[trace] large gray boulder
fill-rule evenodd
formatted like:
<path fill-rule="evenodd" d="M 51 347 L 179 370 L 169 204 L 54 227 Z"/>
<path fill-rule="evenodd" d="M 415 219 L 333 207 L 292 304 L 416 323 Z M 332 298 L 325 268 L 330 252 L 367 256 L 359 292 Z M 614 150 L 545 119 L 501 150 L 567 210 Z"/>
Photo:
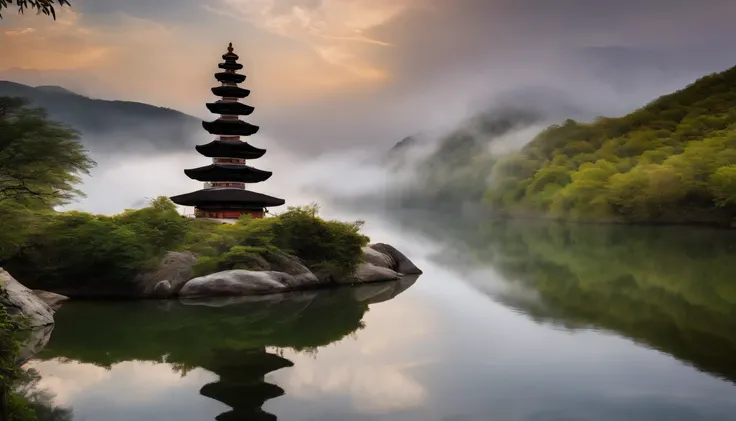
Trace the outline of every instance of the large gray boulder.
<path fill-rule="evenodd" d="M 268 253 L 265 257 L 271 271 L 282 272 L 294 277 L 296 282 L 300 285 L 309 285 L 321 282 L 320 281 L 317 276 L 306 267 L 299 258 L 291 255 L 280 253 Z"/>
<path fill-rule="evenodd" d="M 58 310 L 65 301 L 69 300 L 69 297 L 51 292 L 40 290 L 31 290 L 35 295 L 49 306 L 54 313 Z"/>
<path fill-rule="evenodd" d="M 392 246 L 384 243 L 378 243 L 374 244 L 370 244 L 368 247 L 376 251 L 391 257 L 395 263 L 395 266 L 391 268 L 397 272 L 406 275 L 418 275 L 423 273 L 417 266 L 402 253 Z"/>
<path fill-rule="evenodd" d="M 349 284 L 353 285 L 400 280 L 404 274 L 418 274 L 422 272 L 407 258 L 391 246 L 384 244 L 376 244 L 363 248 L 363 261 L 351 275 L 338 274 L 334 269 L 327 268 L 313 273 L 296 257 L 281 253 L 268 253 L 262 256 L 257 256 L 257 261 L 243 263 L 246 268 L 258 270 L 237 269 L 219 272 L 189 280 L 178 290 L 169 285 L 169 281 L 163 280 L 156 283 L 149 295 L 159 297 L 177 295 L 182 298 L 223 297 L 244 296 L 281 293 L 289 291 L 308 289 L 333 284 Z"/>
<path fill-rule="evenodd" d="M 162 280 L 155 285 L 151 294 L 154 297 L 163 298 L 168 297 L 172 295 L 172 288 L 171 283 L 167 280 Z"/>
<path fill-rule="evenodd" d="M 4 305 L 10 314 L 18 315 L 21 314 L 27 316 L 28 326 L 31 329 L 54 324 L 53 310 L 43 301 L 34 294 L 33 291 L 25 287 L 16 280 L 6 271 L 0 268 L 0 304 Z"/>
<path fill-rule="evenodd" d="M 364 283 L 379 282 L 394 281 L 400 279 L 402 275 L 391 269 L 374 265 L 370 263 L 361 263 L 357 268 L 352 277 L 338 282 L 339 283 L 344 283 L 353 284 Z"/>
<path fill-rule="evenodd" d="M 373 248 L 367 246 L 362 248 L 363 256 L 363 260 L 367 263 L 384 268 L 393 269 L 397 267 L 396 263 L 392 257 L 387 254 L 381 252 L 373 249 Z"/>
<path fill-rule="evenodd" d="M 173 295 L 193 276 L 193 267 L 197 262 L 197 258 L 192 252 L 167 252 L 159 262 L 155 269 L 149 272 L 138 275 L 135 280 L 144 297 L 148 297 L 153 296 L 160 297 L 163 290 L 162 281 L 168 281 L 168 295 Z"/>
<path fill-rule="evenodd" d="M 229 270 L 191 279 L 179 290 L 179 296 L 186 297 L 229 296 L 264 294 L 306 288 L 318 283 L 317 277 L 310 273 L 311 276 L 305 275 L 298 280 L 293 276 L 282 272 L 269 271 Z"/>

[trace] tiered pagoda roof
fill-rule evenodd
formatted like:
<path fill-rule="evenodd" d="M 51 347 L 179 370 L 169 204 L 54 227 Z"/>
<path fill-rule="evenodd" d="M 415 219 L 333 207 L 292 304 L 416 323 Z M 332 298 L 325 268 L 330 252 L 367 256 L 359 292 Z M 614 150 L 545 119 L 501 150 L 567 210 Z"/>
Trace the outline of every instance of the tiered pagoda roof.
<path fill-rule="evenodd" d="M 216 207 L 233 206 L 237 208 L 252 209 L 279 206 L 285 204 L 285 200 L 276 198 L 263 194 L 247 190 L 234 188 L 206 188 L 197 191 L 176 196 L 175 203 L 183 206 Z"/>
<path fill-rule="evenodd" d="M 234 120 L 223 118 L 219 118 L 211 122 L 202 122 L 202 126 L 211 134 L 227 135 L 248 136 L 252 135 L 258 132 L 259 128 L 258 126 L 253 125 L 241 120 Z"/>
<path fill-rule="evenodd" d="M 244 165 L 230 164 L 222 164 L 217 163 L 192 169 L 188 169 L 184 171 L 189 178 L 204 182 L 225 181 L 255 183 L 264 181 L 271 177 L 272 172 L 260 170 L 255 168 Z"/>
<path fill-rule="evenodd" d="M 213 121 L 203 121 L 202 126 L 210 134 L 218 135 L 218 138 L 206 144 L 196 146 L 195 149 L 203 156 L 212 158 L 212 163 L 198 168 L 186 169 L 185 173 L 189 178 L 207 183 L 204 189 L 189 193 L 171 197 L 172 201 L 183 206 L 195 206 L 198 210 L 217 211 L 230 211 L 237 210 L 262 212 L 264 208 L 283 205 L 285 200 L 246 190 L 242 183 L 256 183 L 265 181 L 271 177 L 273 173 L 246 165 L 245 160 L 258 159 L 266 153 L 266 149 L 260 149 L 240 140 L 240 136 L 250 136 L 258 132 L 259 127 L 242 120 L 238 117 L 250 115 L 254 111 L 253 107 L 240 102 L 239 99 L 248 97 L 250 90 L 236 86 L 246 80 L 246 76 L 235 72 L 244 66 L 237 62 L 239 56 L 233 52 L 232 44 L 229 44 L 227 53 L 222 56 L 224 62 L 217 66 L 225 71 L 215 73 L 215 79 L 223 85 L 211 88 L 212 93 L 222 99 L 206 104 L 208 110 L 221 116 Z"/>
<path fill-rule="evenodd" d="M 203 145 L 195 145 L 195 149 L 201 154 L 206 157 L 229 157 L 243 159 L 255 159 L 259 158 L 265 154 L 266 150 L 251 146 L 249 143 L 240 141 L 215 140 L 211 142 Z"/>

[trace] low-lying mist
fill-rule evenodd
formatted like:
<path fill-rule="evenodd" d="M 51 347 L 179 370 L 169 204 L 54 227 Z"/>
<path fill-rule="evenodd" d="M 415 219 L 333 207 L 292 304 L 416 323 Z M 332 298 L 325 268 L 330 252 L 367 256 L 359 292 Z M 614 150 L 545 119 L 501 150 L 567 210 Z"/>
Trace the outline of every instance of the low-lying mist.
<path fill-rule="evenodd" d="M 399 146 L 386 150 L 382 148 L 339 151 L 312 156 L 301 155 L 275 140 L 257 134 L 250 142 L 269 151 L 261 158 L 248 164 L 274 173 L 266 182 L 248 186 L 252 190 L 286 199 L 288 207 L 318 202 L 327 214 L 336 208 L 375 210 L 409 207 L 434 208 L 433 197 L 444 190 L 455 189 L 454 199 L 472 201 L 474 197 L 463 197 L 467 192 L 485 187 L 462 184 L 483 183 L 482 179 L 467 177 L 465 173 L 471 165 L 478 166 L 483 178 L 490 173 L 491 163 L 476 162 L 479 155 L 500 156 L 518 150 L 546 126 L 545 117 L 539 113 L 520 109 L 493 108 L 464 121 L 448 133 L 416 136 L 405 139 Z M 85 176 L 81 188 L 87 196 L 63 208 L 113 215 L 126 209 L 146 206 L 151 199 L 161 195 L 170 196 L 200 189 L 203 184 L 185 177 L 183 170 L 209 164 L 210 160 L 195 152 L 194 145 L 210 142 L 210 137 L 205 133 L 188 139 L 176 152 L 161 151 L 143 139 L 118 139 L 121 148 L 111 152 L 108 141 L 83 139 L 97 165 L 89 176 Z M 182 208 L 182 214 L 191 214 L 194 210 Z M 271 212 L 278 213 L 282 209 L 274 208 Z"/>

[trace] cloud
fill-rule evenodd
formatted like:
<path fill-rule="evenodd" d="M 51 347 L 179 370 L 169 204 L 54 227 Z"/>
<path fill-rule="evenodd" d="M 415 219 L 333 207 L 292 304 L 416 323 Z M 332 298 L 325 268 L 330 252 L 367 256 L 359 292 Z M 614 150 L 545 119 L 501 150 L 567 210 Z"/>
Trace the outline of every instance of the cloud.
<path fill-rule="evenodd" d="M 170 393 L 170 389 L 193 389 L 206 382 L 214 380 L 216 376 L 201 369 L 192 370 L 184 376 L 174 371 L 169 364 L 156 364 L 148 362 L 127 361 L 113 365 L 110 370 L 90 364 L 55 359 L 44 361 L 32 361 L 27 364 L 28 368 L 34 368 L 43 376 L 38 385 L 40 389 L 47 389 L 55 395 L 54 404 L 62 406 L 74 406 L 75 412 L 83 413 L 97 408 L 82 404 L 89 395 L 97 395 L 96 398 L 104 400 L 107 396 L 114 396 L 116 404 L 132 405 L 158 400 L 163 395 Z"/>
<path fill-rule="evenodd" d="M 318 399 L 327 403 L 321 410 L 328 414 L 337 407 L 348 408 L 351 413 L 375 415 L 404 410 L 415 410 L 430 405 L 430 394 L 416 374 L 423 366 L 435 363 L 441 357 L 435 348 L 424 346 L 427 340 L 432 337 L 438 322 L 433 312 L 419 301 L 405 297 L 405 299 L 377 304 L 381 308 L 367 312 L 364 318 L 366 328 L 341 341 L 319 349 L 314 356 L 286 350 L 287 358 L 295 363 L 293 367 L 271 373 L 267 379 L 285 389 L 288 397 L 296 402 Z M 286 418 L 302 409 L 299 404 L 280 407 L 280 415 Z"/>
<path fill-rule="evenodd" d="M 342 67 L 360 80 L 375 81 L 385 80 L 388 76 L 384 70 L 361 57 L 360 50 L 364 48 L 391 47 L 391 42 L 367 36 L 365 32 L 374 27 L 385 23 L 409 8 L 409 0 L 396 1 L 392 0 L 355 0 L 351 1 L 331 0 L 222 0 L 222 6 L 218 8 L 210 8 L 211 11 L 243 20 L 274 34 L 296 40 L 312 49 L 329 64 Z"/>
<path fill-rule="evenodd" d="M 66 8 L 57 11 L 57 20 L 53 21 L 49 19 L 40 20 L 36 15 L 10 16 L 8 20 L 10 29 L 3 31 L 0 37 L 0 69 L 10 67 L 23 67 L 43 70 L 60 69 L 75 69 L 95 67 L 102 63 L 110 54 L 110 48 L 99 41 L 100 33 L 80 23 L 80 14 Z M 31 18 L 37 18 L 32 23 Z"/>
<path fill-rule="evenodd" d="M 566 92 L 572 104 L 595 115 L 623 113 L 712 71 L 717 71 L 736 63 L 736 52 L 730 44 L 736 32 L 730 18 L 736 13 L 736 2 L 729 0 L 622 0 L 617 2 L 582 0 L 464 0 L 442 1 L 410 0 L 219 0 L 205 4 L 192 0 L 130 1 L 76 0 L 58 22 L 29 15 L 9 15 L 0 25 L 0 68 L 41 69 L 44 73 L 31 77 L 12 72 L 16 80 L 83 86 L 83 91 L 102 97 L 142 101 L 179 109 L 206 118 L 204 103 L 212 98 L 213 73 L 227 42 L 233 41 L 248 74 L 249 103 L 257 108 L 251 121 L 263 127 L 261 133 L 302 154 L 314 155 L 329 149 L 364 147 L 387 148 L 408 134 L 450 126 L 477 112 L 478 107 L 530 86 L 540 86 Z M 65 70 L 75 74 L 62 77 L 58 72 Z"/>
<path fill-rule="evenodd" d="M 25 34 L 29 34 L 35 32 L 35 28 L 25 28 L 21 29 L 4 31 L 4 35 L 9 37 L 20 36 Z"/>

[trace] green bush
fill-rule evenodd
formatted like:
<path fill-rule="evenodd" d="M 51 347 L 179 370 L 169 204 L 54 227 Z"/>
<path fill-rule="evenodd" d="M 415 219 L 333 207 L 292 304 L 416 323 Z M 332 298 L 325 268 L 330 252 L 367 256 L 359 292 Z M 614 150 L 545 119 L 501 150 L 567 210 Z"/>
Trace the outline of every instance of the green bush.
<path fill-rule="evenodd" d="M 312 270 L 328 269 L 337 276 L 344 276 L 352 272 L 362 257 L 361 248 L 369 239 L 360 233 L 361 222 L 328 221 L 319 217 L 316 206 L 290 208 L 278 216 L 260 219 L 244 217 L 232 225 L 182 217 L 178 214 L 173 203 L 164 197 L 153 200 L 151 206 L 137 210 L 129 210 L 114 216 L 95 215 L 81 212 L 39 212 L 31 214 L 27 230 L 22 237 L 14 238 L 14 245 L 0 262 L 6 269 L 27 286 L 75 295 L 87 293 L 96 294 L 126 295 L 134 293 L 136 275 L 152 268 L 166 251 L 193 251 L 200 259 L 194 273 L 198 275 L 234 268 L 261 270 L 271 254 L 289 254 L 297 256 Z"/>
<path fill-rule="evenodd" d="M 0 419 L 11 421 L 36 421 L 37 417 L 29 402 L 15 392 L 15 386 L 22 374 L 16 363 L 18 358 L 19 344 L 17 333 L 23 326 L 23 319 L 9 315 L 4 305 L 0 304 Z"/>
<path fill-rule="evenodd" d="M 361 221 L 351 223 L 326 220 L 318 216 L 318 208 L 314 205 L 305 207 L 291 207 L 285 212 L 275 217 L 258 219 L 243 216 L 236 224 L 215 226 L 203 240 L 185 248 L 202 256 L 195 270 L 197 274 L 211 273 L 215 271 L 239 268 L 258 269 L 261 261 L 268 260 L 269 253 L 286 253 L 299 257 L 312 271 L 329 270 L 339 276 L 351 273 L 360 262 L 362 257 L 361 248 L 368 243 L 368 238 L 360 233 Z"/>

